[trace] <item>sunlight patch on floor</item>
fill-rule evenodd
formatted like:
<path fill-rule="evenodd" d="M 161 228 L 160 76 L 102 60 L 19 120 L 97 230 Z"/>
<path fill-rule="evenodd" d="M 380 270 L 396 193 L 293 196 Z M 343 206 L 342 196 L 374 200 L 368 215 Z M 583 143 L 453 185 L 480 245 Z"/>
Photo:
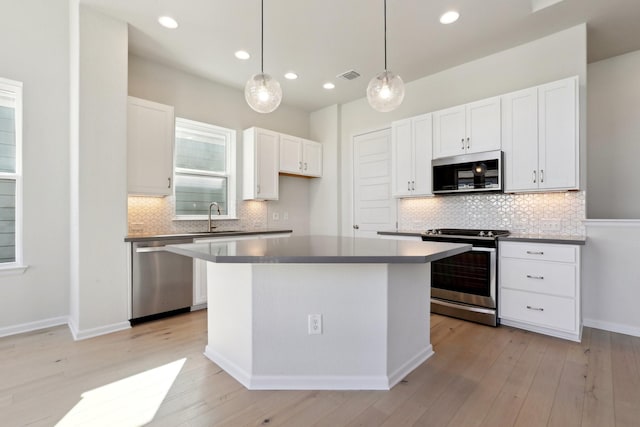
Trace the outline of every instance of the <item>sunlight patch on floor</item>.
<path fill-rule="evenodd" d="M 81 426 L 117 426 L 121 427 L 130 426 L 141 426 L 150 422 L 154 417 L 161 404 L 186 361 L 186 357 L 174 362 L 149 370 L 83 393 L 80 402 L 66 414 L 56 427 Z"/>

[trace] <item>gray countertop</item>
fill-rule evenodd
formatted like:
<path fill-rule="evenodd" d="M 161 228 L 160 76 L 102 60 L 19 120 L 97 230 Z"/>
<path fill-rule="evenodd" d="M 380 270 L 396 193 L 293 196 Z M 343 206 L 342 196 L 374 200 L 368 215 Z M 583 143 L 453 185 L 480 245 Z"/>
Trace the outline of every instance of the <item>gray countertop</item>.
<path fill-rule="evenodd" d="M 561 244 L 586 245 L 586 236 L 562 236 L 556 235 L 534 234 L 529 234 L 513 233 L 508 236 L 500 237 L 497 239 L 502 242 L 505 241 L 525 242 L 540 243 Z"/>
<path fill-rule="evenodd" d="M 267 229 L 255 229 L 253 230 L 218 230 L 211 232 L 193 232 L 169 234 L 132 234 L 125 237 L 124 241 L 127 242 L 153 241 L 158 240 L 163 240 L 182 239 L 190 237 L 192 238 L 221 237 L 244 236 L 249 235 L 268 234 L 289 233 L 293 230 Z"/>
<path fill-rule="evenodd" d="M 361 238 L 322 236 L 293 236 L 281 238 L 241 240 L 230 242 L 207 242 L 166 246 L 166 250 L 183 255 L 218 263 L 425 263 L 469 251 L 472 245 L 451 243 L 391 240 L 375 238 Z"/>

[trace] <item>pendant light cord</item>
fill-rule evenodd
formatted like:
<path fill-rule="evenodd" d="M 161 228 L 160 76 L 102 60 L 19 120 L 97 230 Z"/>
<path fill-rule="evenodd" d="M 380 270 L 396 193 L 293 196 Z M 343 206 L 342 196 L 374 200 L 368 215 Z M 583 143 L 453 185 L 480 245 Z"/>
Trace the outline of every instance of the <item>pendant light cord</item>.
<path fill-rule="evenodd" d="M 261 73 L 264 74 L 264 0 L 261 0 Z M 385 67 L 386 69 L 386 64 Z"/>
<path fill-rule="evenodd" d="M 384 70 L 387 71 L 387 15 L 386 11 L 387 9 L 386 4 L 386 0 L 384 0 Z"/>

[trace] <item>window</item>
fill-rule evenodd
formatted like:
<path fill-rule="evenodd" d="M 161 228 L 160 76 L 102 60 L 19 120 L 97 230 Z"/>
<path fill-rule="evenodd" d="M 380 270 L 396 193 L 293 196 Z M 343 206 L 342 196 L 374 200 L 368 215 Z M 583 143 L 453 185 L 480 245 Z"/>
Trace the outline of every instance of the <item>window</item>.
<path fill-rule="evenodd" d="M 20 266 L 22 262 L 21 255 L 21 154 L 22 130 L 22 83 L 0 78 L 0 268 Z"/>
<path fill-rule="evenodd" d="M 220 215 L 214 205 L 212 213 L 214 218 L 221 218 L 228 219 L 236 217 L 235 151 L 235 131 L 200 122 L 177 118 L 176 123 L 175 158 L 175 212 L 177 219 L 204 219 L 208 217 L 209 206 L 212 201 L 218 203 Z"/>

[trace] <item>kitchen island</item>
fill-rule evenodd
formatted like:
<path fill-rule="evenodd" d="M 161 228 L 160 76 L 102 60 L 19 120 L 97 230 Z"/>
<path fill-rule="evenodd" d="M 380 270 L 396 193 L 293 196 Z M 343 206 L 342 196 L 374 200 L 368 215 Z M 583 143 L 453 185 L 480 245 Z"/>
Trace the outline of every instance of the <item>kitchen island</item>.
<path fill-rule="evenodd" d="M 207 261 L 208 321 L 208 342 L 204 354 L 249 389 L 389 389 L 433 354 L 430 338 L 430 262 L 470 250 L 472 245 L 463 244 L 320 236 L 293 236 L 281 238 L 199 243 L 167 246 L 169 251 Z"/>

